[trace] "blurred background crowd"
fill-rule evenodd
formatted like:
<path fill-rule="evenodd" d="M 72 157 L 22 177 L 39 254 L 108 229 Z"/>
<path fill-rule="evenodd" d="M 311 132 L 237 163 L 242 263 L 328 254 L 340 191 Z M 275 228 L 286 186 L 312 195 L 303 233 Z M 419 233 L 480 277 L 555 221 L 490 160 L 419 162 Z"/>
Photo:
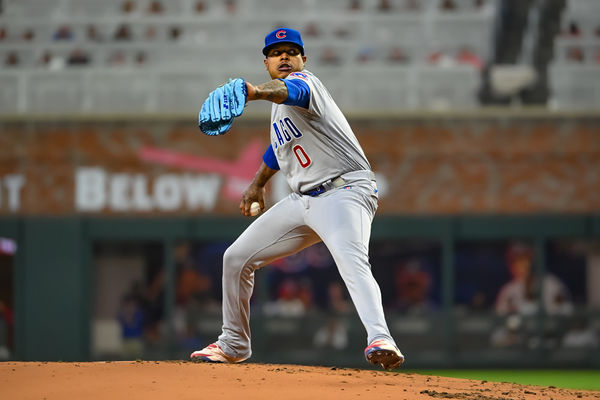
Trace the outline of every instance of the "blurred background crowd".
<path fill-rule="evenodd" d="M 242 74 L 252 83 L 266 80 L 260 52 L 264 33 L 287 23 L 300 30 L 306 43 L 308 67 L 324 79 L 342 107 L 354 111 L 413 109 L 449 109 L 512 104 L 546 106 L 552 109 L 589 109 L 600 105 L 598 66 L 600 62 L 598 2 L 590 0 L 349 0 L 280 2 L 272 0 L 107 0 L 102 2 L 82 0 L 3 0 L 0 4 L 0 60 L 3 65 L 0 81 L 4 88 L 0 101 L 0 112 L 85 113 L 153 112 L 180 113 L 196 110 L 195 96 L 208 90 L 211 82 Z M 366 89 L 376 89 L 379 95 L 364 95 Z M 355 80 L 355 87 L 348 87 L 347 80 Z"/>
<path fill-rule="evenodd" d="M 458 334 L 456 346 L 477 352 L 482 359 L 499 351 L 593 351 L 599 348 L 598 304 L 591 292 L 596 289 L 588 285 L 590 262 L 586 255 L 599 241 L 563 240 L 549 242 L 545 250 L 546 270 L 541 276 L 537 271 L 533 245 L 523 240 L 466 241 L 456 246 L 452 315 L 459 321 L 470 321 L 474 324 Z M 317 244 L 295 255 L 266 266 L 257 276 L 257 285 L 251 302 L 253 318 L 275 324 L 270 334 L 278 331 L 276 321 L 294 321 L 289 329 L 281 322 L 288 346 L 300 336 L 299 328 L 303 323 L 311 326 L 308 348 L 344 353 L 357 323 L 351 301 L 327 248 L 322 244 Z M 164 336 L 164 269 L 157 260 L 162 260 L 162 245 L 155 243 L 122 244 L 102 243 L 95 246 L 96 281 L 105 287 L 97 287 L 96 314 L 98 326 L 105 334 L 97 339 L 97 356 L 141 357 L 145 354 L 162 351 Z M 388 317 L 401 340 L 416 336 L 415 342 L 430 346 L 442 334 L 432 328 L 430 322 L 443 316 L 442 291 L 442 265 L 440 244 L 434 241 L 416 240 L 377 240 L 372 243 L 370 251 L 372 268 L 383 292 L 383 303 Z M 174 324 L 177 341 L 176 348 L 181 354 L 209 343 L 220 327 L 221 259 L 228 242 L 186 242 L 175 245 L 176 264 Z M 127 264 L 131 274 L 127 280 L 114 266 Z M 537 321 L 541 314 L 545 317 L 544 327 L 538 330 Z M 212 317 L 215 325 L 206 327 Z"/>

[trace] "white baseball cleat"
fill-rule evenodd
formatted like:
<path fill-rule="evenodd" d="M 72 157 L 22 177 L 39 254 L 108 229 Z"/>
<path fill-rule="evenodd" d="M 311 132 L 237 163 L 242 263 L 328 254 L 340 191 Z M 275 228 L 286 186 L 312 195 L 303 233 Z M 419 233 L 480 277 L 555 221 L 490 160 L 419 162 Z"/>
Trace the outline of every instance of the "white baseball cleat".
<path fill-rule="evenodd" d="M 387 370 L 398 368 L 404 361 L 404 356 L 396 346 L 388 341 L 383 339 L 379 339 L 372 342 L 364 351 L 367 361 L 374 365 L 379 365 Z"/>
<path fill-rule="evenodd" d="M 193 352 L 190 356 L 190 359 L 193 361 L 210 362 L 223 363 L 238 363 L 247 359 L 243 358 L 232 357 L 225 354 L 217 343 L 212 343 L 203 349 L 198 351 Z"/>

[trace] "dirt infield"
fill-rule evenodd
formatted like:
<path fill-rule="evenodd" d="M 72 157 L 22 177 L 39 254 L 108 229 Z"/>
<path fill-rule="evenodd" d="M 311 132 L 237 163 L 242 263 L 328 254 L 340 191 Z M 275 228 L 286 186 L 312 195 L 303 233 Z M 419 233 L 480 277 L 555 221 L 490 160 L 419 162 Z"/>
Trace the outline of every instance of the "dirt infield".
<path fill-rule="evenodd" d="M 248 363 L 235 365 L 209 364 L 198 364 L 187 362 L 153 362 L 128 361 L 122 362 L 65 363 L 37 362 L 0 362 L 0 399 L 23 400 L 108 399 L 112 400 L 199 399 L 262 399 L 307 399 L 311 400 L 360 399 L 467 399 L 471 400 L 600 399 L 600 391 L 583 391 L 482 381 L 367 370 Z"/>

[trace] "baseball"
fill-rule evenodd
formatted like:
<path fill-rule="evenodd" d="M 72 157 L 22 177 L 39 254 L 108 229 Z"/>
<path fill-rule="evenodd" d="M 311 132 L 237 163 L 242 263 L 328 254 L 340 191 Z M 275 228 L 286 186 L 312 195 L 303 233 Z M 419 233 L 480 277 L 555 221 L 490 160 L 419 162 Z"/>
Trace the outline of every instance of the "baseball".
<path fill-rule="evenodd" d="M 260 211 L 261 210 L 260 205 L 258 202 L 253 202 L 250 207 L 250 215 L 253 216 L 257 215 Z"/>

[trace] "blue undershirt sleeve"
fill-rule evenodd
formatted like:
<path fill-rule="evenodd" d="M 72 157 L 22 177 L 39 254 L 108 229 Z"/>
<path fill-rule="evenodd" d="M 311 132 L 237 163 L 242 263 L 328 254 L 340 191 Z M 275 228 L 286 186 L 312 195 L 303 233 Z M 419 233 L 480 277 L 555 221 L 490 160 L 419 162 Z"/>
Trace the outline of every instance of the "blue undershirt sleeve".
<path fill-rule="evenodd" d="M 276 157 L 273 149 L 271 144 L 266 151 L 263 156 L 263 160 L 267 166 L 271 169 L 276 170 L 280 170 L 280 168 Z"/>
<path fill-rule="evenodd" d="M 286 84 L 288 91 L 288 95 L 287 99 L 282 104 L 293 106 L 297 106 L 308 109 L 310 100 L 310 89 L 307 83 L 299 79 L 280 79 Z"/>

